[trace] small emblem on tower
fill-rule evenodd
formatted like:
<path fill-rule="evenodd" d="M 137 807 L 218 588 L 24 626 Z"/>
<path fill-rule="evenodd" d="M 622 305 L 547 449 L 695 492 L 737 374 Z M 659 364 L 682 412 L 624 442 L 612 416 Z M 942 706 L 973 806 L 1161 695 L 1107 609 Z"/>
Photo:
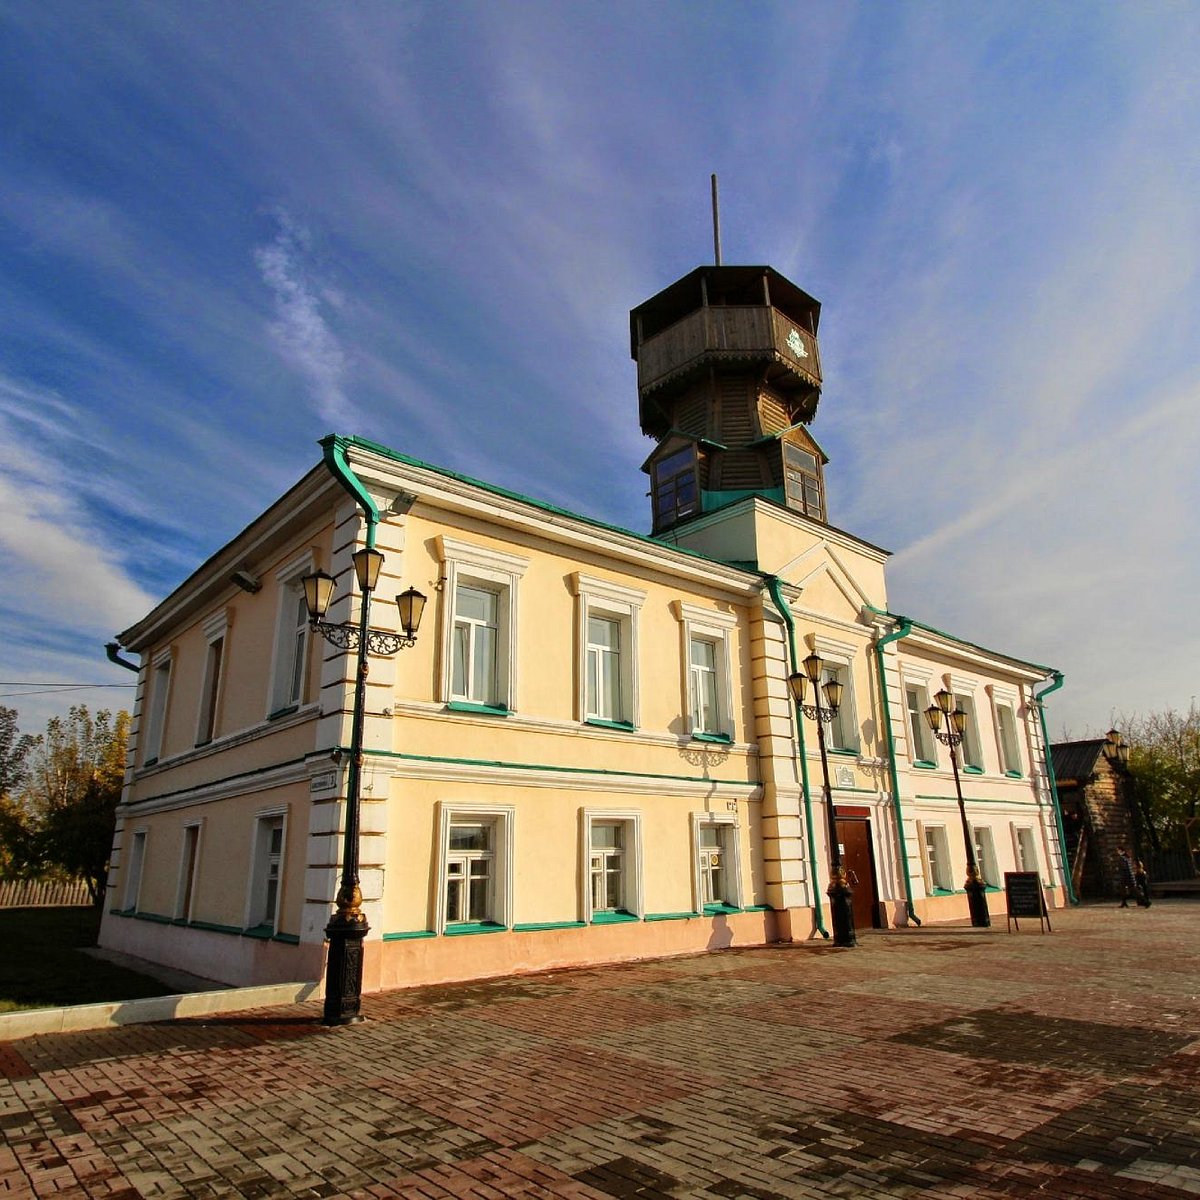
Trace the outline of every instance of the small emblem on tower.
<path fill-rule="evenodd" d="M 785 343 L 797 358 L 807 358 L 808 354 L 798 331 L 794 328 L 790 330 Z"/>

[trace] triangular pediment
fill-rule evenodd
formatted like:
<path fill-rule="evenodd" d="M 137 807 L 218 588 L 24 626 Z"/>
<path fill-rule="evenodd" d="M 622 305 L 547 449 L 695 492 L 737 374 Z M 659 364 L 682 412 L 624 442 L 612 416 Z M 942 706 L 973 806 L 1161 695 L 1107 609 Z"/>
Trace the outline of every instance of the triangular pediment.
<path fill-rule="evenodd" d="M 804 608 L 848 620 L 857 620 L 864 608 L 872 606 L 881 598 L 872 598 L 830 542 L 823 540 L 815 543 L 776 572 L 780 577 L 801 591 L 801 604 Z"/>

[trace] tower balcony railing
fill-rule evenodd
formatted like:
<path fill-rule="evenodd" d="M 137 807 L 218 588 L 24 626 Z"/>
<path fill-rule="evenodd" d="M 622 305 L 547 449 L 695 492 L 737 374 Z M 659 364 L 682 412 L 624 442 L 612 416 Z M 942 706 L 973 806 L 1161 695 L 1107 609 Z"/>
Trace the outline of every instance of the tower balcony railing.
<path fill-rule="evenodd" d="M 816 338 L 773 306 L 709 306 L 696 310 L 669 327 L 642 342 L 638 349 L 638 387 L 643 391 L 661 385 L 675 375 L 688 371 L 710 357 L 735 359 L 774 358 L 817 388 L 822 383 Z"/>

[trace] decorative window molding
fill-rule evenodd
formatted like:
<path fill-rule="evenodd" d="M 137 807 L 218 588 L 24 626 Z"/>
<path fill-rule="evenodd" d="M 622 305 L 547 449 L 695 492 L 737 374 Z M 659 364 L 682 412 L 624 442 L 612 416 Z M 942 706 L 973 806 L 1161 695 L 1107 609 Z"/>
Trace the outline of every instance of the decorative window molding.
<path fill-rule="evenodd" d="M 691 736 L 703 739 L 732 740 L 735 732 L 732 705 L 731 634 L 738 624 L 736 615 L 699 607 L 680 600 L 672 601 L 672 610 L 680 623 L 684 706 Z"/>
<path fill-rule="evenodd" d="M 984 883 L 989 887 L 999 887 L 1002 880 L 996 858 L 993 832 L 990 826 L 981 825 L 971 827 L 972 838 L 977 868 Z"/>
<path fill-rule="evenodd" d="M 645 592 L 575 571 L 568 577 L 571 590 L 576 599 L 576 714 L 579 721 L 633 728 L 639 724 L 639 615 L 646 596 Z M 610 628 L 597 630 L 593 622 L 608 623 Z M 592 637 L 599 631 L 601 638 Z"/>
<path fill-rule="evenodd" d="M 130 840 L 128 854 L 122 856 L 127 863 L 123 891 L 123 907 L 126 912 L 135 912 L 139 910 L 141 886 L 144 870 L 148 832 L 147 826 L 130 830 Z"/>
<path fill-rule="evenodd" d="M 633 810 L 580 809 L 580 904 L 581 918 L 586 924 L 610 915 L 644 916 L 644 882 L 641 813 Z M 602 831 L 612 828 L 617 836 L 605 836 Z"/>
<path fill-rule="evenodd" d="M 954 888 L 947 831 L 944 825 L 918 822 L 919 838 L 927 894 L 932 895 L 937 892 L 951 892 Z"/>
<path fill-rule="evenodd" d="M 278 933 L 282 906 L 286 861 L 288 805 L 279 805 L 256 812 L 252 833 L 251 858 L 251 871 L 249 875 L 244 927 L 248 929 L 269 928 L 272 934 Z"/>
<path fill-rule="evenodd" d="M 518 585 L 531 560 L 443 535 L 436 537 L 437 552 L 442 565 L 442 626 L 440 696 L 442 703 L 474 704 L 493 710 L 516 711 L 518 647 Z M 479 656 L 490 655 L 486 662 Z"/>
<path fill-rule="evenodd" d="M 464 932 L 474 926 L 512 928 L 515 806 L 503 806 L 438 802 L 438 835 L 436 907 L 434 929 L 439 934 L 458 931 Z M 479 887 L 483 879 L 482 904 L 476 906 L 472 918 L 472 889 Z M 452 829 L 462 834 L 462 845 L 452 847 Z M 472 862 L 484 863 L 486 876 L 472 870 Z M 468 836 L 468 830 L 481 830 L 483 839 Z"/>
<path fill-rule="evenodd" d="M 991 697 L 994 729 L 1001 773 L 1011 777 L 1020 777 L 1023 772 L 1020 748 L 1018 712 L 1020 697 L 1016 689 L 994 684 L 986 689 Z"/>
<path fill-rule="evenodd" d="M 859 648 L 852 643 L 838 641 L 821 634 L 813 634 L 808 641 L 825 663 L 821 685 L 829 679 L 835 679 L 843 685 L 842 700 L 837 714 L 827 727 L 829 731 L 828 743 L 831 749 L 859 752 L 861 748 L 854 688 L 854 664 Z"/>
<path fill-rule="evenodd" d="M 694 910 L 699 913 L 711 913 L 744 908 L 741 872 L 738 817 L 733 813 L 707 812 L 690 813 Z"/>
<path fill-rule="evenodd" d="M 198 876 L 201 837 L 203 826 L 203 818 L 184 823 L 182 831 L 183 835 L 175 909 L 176 920 L 190 921 L 193 913 L 196 881 Z"/>
<path fill-rule="evenodd" d="M 300 578 L 316 570 L 316 554 L 310 549 L 276 572 L 278 591 L 276 626 L 271 671 L 271 685 L 268 700 L 268 717 L 298 708 L 304 703 L 311 632 Z"/>
<path fill-rule="evenodd" d="M 152 658 L 148 675 L 148 704 L 144 702 L 146 713 L 143 765 L 149 765 L 157 761 L 161 755 L 169 704 L 171 679 L 173 668 L 173 653 L 171 647 L 159 652 Z"/>
<path fill-rule="evenodd" d="M 204 673 L 200 697 L 195 744 L 199 746 L 206 744 L 215 738 L 218 721 L 218 714 L 223 686 L 226 660 L 227 634 L 230 623 L 229 609 L 223 609 L 207 618 L 202 627 L 206 644 Z"/>
<path fill-rule="evenodd" d="M 984 766 L 975 698 L 972 693 L 961 691 L 954 692 L 956 706 L 966 712 L 966 721 L 959 748 L 962 768 L 967 771 L 978 773 L 982 771 Z"/>
<path fill-rule="evenodd" d="M 1040 859 L 1037 850 L 1037 838 L 1035 829 L 1031 826 L 1011 824 L 1014 858 L 1018 871 L 1035 872 L 1041 877 Z"/>
<path fill-rule="evenodd" d="M 930 706 L 931 700 L 926 682 L 905 675 L 902 680 L 908 727 L 908 740 L 910 759 L 915 765 L 937 765 L 937 741 L 928 726 L 924 711 Z"/>

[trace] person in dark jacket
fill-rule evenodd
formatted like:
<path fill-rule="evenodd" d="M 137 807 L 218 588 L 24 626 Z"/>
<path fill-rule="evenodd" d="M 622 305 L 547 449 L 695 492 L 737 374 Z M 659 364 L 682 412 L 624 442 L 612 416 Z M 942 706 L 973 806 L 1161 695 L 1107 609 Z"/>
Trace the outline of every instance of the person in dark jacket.
<path fill-rule="evenodd" d="M 1138 905 L 1142 907 L 1150 907 L 1152 902 L 1149 890 L 1148 872 L 1143 862 L 1139 860 L 1136 864 L 1134 872 L 1136 897 Z"/>
<path fill-rule="evenodd" d="M 1124 846 L 1119 846 L 1117 850 L 1118 862 L 1118 880 L 1121 891 L 1121 908 L 1129 907 L 1128 901 L 1131 896 L 1136 896 L 1136 880 L 1134 866 L 1127 850 Z"/>

